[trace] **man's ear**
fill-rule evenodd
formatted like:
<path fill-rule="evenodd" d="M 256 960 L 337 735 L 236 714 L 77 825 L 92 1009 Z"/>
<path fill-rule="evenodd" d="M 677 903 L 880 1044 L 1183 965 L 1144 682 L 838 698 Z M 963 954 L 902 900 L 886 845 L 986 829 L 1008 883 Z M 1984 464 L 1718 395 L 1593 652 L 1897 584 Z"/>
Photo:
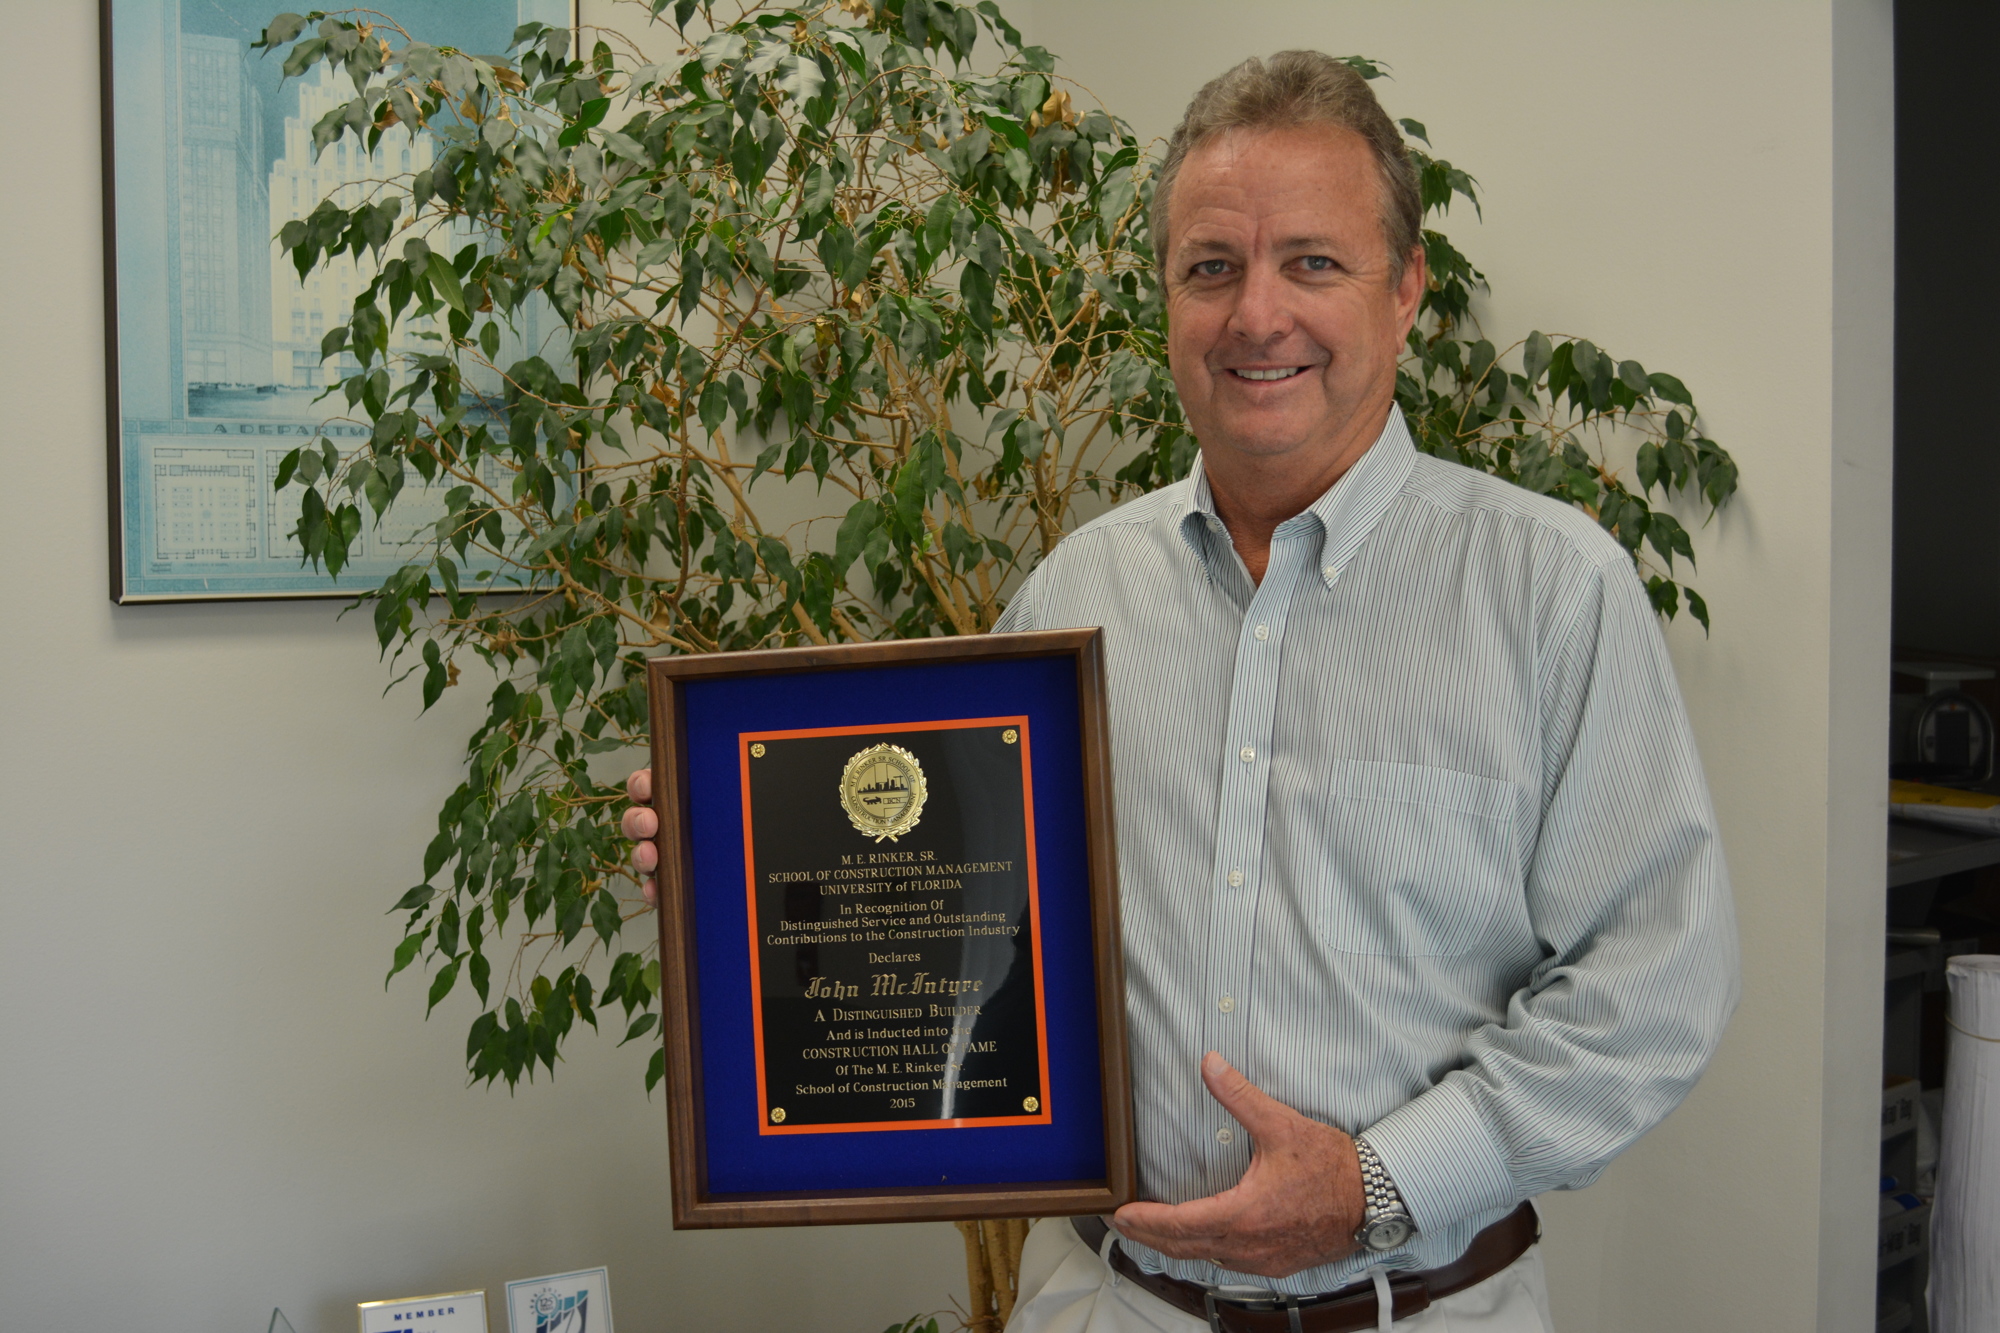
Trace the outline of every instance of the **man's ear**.
<path fill-rule="evenodd" d="M 1406 261 L 1402 276 L 1396 287 L 1396 302 L 1402 334 L 1406 337 L 1415 322 L 1428 277 L 1424 248 L 1420 244 L 1412 248 Z"/>

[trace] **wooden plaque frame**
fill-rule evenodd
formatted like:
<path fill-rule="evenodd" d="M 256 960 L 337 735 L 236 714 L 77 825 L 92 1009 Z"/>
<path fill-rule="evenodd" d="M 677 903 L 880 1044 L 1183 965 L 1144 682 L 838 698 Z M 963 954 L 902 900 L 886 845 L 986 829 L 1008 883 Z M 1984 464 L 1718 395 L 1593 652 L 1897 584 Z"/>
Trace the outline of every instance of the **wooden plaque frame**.
<path fill-rule="evenodd" d="M 659 817 L 659 926 L 673 1225 L 678 1229 L 1106 1214 L 1137 1196 L 1122 964 L 1102 629 L 1068 630 L 658 658 L 648 661 L 655 807 Z M 709 1189 L 702 1075 L 697 945 L 693 911 L 695 880 L 687 746 L 686 686 L 689 682 L 904 666 L 942 666 L 1054 657 L 1074 661 L 1091 928 L 1106 1178 L 1099 1180 L 719 1194 Z"/>

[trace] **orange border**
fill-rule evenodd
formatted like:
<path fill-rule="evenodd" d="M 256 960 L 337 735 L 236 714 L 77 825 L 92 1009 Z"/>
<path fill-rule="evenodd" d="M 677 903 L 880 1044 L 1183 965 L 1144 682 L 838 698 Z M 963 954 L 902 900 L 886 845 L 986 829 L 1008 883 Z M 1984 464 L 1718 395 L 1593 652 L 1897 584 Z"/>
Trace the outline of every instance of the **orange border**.
<path fill-rule="evenodd" d="M 1051 1124 L 1046 1013 L 1043 989 L 1043 953 L 1038 904 L 1038 877 L 1028 717 L 1017 716 L 739 733 L 750 968 L 753 997 L 753 1025 L 760 1135 L 813 1134 Z M 750 743 L 819 736 L 893 733 L 1012 726 L 1018 730 L 1021 758 L 1028 887 L 1029 926 L 1034 940 L 1033 971 L 1042 1106 L 1039 1115 L 869 1122 L 795 1126 L 770 1124 L 767 1094 L 753 836 L 750 793 Z"/>

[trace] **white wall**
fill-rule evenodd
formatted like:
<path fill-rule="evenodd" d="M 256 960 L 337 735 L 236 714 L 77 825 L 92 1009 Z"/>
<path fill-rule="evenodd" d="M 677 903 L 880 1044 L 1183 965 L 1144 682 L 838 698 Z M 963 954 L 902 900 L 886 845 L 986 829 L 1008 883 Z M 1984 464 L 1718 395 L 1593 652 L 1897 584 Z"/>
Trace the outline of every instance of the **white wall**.
<path fill-rule="evenodd" d="M 1695 535 L 1715 636 L 1683 620 L 1669 636 L 1724 826 L 1746 952 L 1744 1002 L 1715 1065 L 1685 1106 L 1585 1192 L 1547 1199 L 1557 1324 L 1566 1330 L 1845 1330 L 1872 1327 L 1883 814 L 1881 726 L 1887 691 L 1891 129 L 1888 3 L 1809 0 L 1507 0 L 1268 0 L 1222 7 L 1204 0 L 1036 0 L 1028 34 L 1145 136 L 1167 134 L 1197 85 L 1242 57 L 1300 46 L 1387 60 L 1396 77 L 1376 87 L 1391 112 L 1425 122 L 1436 152 L 1479 177 L 1486 221 L 1458 207 L 1444 228 L 1492 282 L 1486 330 L 1513 339 L 1534 327 L 1590 337 L 1615 353 L 1682 376 L 1742 469 L 1742 494 L 1726 517 Z"/>
<path fill-rule="evenodd" d="M 467 725 L 461 708 L 415 723 L 413 698 L 384 699 L 368 628 L 315 603 L 115 608 L 106 602 L 94 7 L 10 5 L 10 38 L 34 63 L 1 91 L 0 293 L 4 293 L 0 625 L 0 1279 L 8 1327 L 257 1329 L 279 1303 L 303 1333 L 349 1328 L 348 1302 L 608 1262 L 626 1328 L 872 1330 L 963 1288 L 956 1235 L 946 1227 L 676 1235 L 666 1224 L 663 1115 L 638 1092 L 644 1055 L 581 1042 L 559 1080 L 513 1095 L 461 1087 L 462 1008 L 423 1024 L 417 984 L 379 985 L 397 929 L 381 906 L 410 881 Z M 1743 469 L 1744 494 L 1727 518 L 1697 536 L 1716 637 L 1679 625 L 1670 635 L 1725 824 L 1747 954 L 1745 1002 L 1717 1064 L 1685 1108 L 1584 1193 L 1550 1201 L 1550 1263 L 1567 1331 L 1861 1329 L 1872 1315 L 1872 1105 L 1879 1012 L 1880 721 L 1887 621 L 1887 48 L 1885 0 L 1715 2 L 1272 0 L 1228 6 L 1179 0 L 1040 0 L 1013 8 L 1068 69 L 1149 134 L 1168 130 L 1191 89 L 1237 57 L 1301 44 L 1394 63 L 1390 109 L 1426 121 L 1438 151 L 1481 177 L 1488 220 L 1455 213 L 1449 230 L 1495 283 L 1490 330 L 1575 332 L 1685 378 Z"/>
<path fill-rule="evenodd" d="M 415 880 L 476 701 L 456 699 L 426 720 L 403 689 L 386 698 L 366 616 L 335 623 L 336 603 L 114 607 L 107 602 L 96 5 L 6 5 L 10 42 L 31 64 L 0 91 L 0 174 L 11 183 L 0 203 L 0 477 L 0 1088 L 0 1328 L 261 1333 L 277 1304 L 301 1333 L 350 1333 L 356 1300 L 479 1287 L 573 1267 L 608 1264 L 621 1329 L 765 1332 L 775 1327 L 865 1333 L 964 1295 L 962 1244 L 950 1226 L 677 1234 L 669 1229 L 664 1110 L 642 1092 L 646 1047 L 578 1040 L 557 1081 L 508 1093 L 463 1087 L 464 997 L 422 1022 L 422 981 L 409 974 L 381 987 L 399 927 L 382 909 Z"/>

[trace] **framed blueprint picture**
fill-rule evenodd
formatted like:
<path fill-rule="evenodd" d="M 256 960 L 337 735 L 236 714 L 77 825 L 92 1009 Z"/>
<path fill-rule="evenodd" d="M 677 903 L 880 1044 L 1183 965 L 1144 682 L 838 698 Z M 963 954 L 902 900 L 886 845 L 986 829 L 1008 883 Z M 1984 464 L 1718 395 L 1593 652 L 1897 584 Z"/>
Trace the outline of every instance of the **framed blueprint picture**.
<path fill-rule="evenodd" d="M 411 559 L 413 536 L 432 527 L 443 505 L 412 485 L 378 525 L 367 525 L 354 559 L 337 581 L 303 563 L 293 530 L 302 486 L 273 490 L 279 462 L 289 451 L 317 437 L 358 448 L 368 437 L 365 425 L 340 419 L 346 404 L 321 390 L 357 368 L 347 355 L 322 363 L 321 339 L 347 319 L 354 297 L 373 276 L 374 256 L 333 260 L 304 281 L 274 239 L 281 227 L 339 189 L 393 191 L 433 159 L 431 135 L 393 129 L 369 155 L 349 136 L 314 156 L 313 122 L 354 95 L 352 85 L 320 65 L 301 78 L 284 79 L 281 59 L 250 46 L 286 0 L 101 0 L 105 208 L 110 590 L 114 602 L 355 595 Z M 573 0 L 390 0 L 378 6 L 418 40 L 486 55 L 502 55 L 522 21 L 573 27 Z M 543 309 L 515 333 L 526 349 L 557 333 L 557 321 Z M 391 355 L 420 347 L 429 322 L 410 319 L 391 336 Z"/>

